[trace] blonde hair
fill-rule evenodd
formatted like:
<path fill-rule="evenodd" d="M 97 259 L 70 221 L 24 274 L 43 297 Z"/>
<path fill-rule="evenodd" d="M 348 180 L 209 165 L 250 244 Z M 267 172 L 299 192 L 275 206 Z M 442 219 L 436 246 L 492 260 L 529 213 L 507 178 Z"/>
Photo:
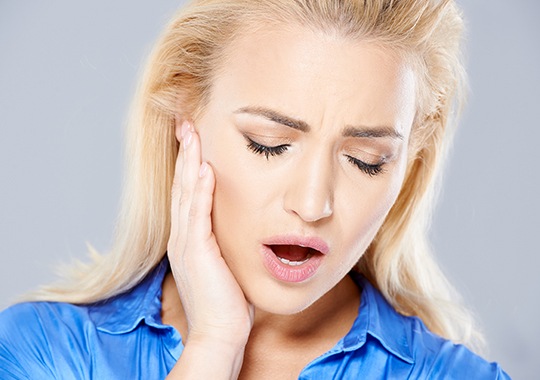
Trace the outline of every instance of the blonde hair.
<path fill-rule="evenodd" d="M 175 114 L 197 120 L 210 96 L 213 77 L 223 59 L 226 48 L 235 37 L 260 25 L 294 23 L 350 38 L 369 40 L 400 53 L 414 63 L 419 83 L 418 105 L 411 140 L 410 156 L 406 177 L 399 196 L 376 237 L 357 265 L 357 270 L 364 274 L 400 313 L 419 316 L 434 333 L 479 349 L 475 345 L 479 340 L 470 315 L 458 302 L 458 298 L 431 256 L 427 238 L 427 233 L 438 182 L 438 175 L 451 137 L 453 116 L 462 98 L 465 84 L 460 48 L 463 21 L 459 10 L 452 0 L 198 0 L 191 3 L 180 11 L 164 31 L 151 56 L 134 103 L 128 126 L 127 172 L 123 202 L 117 226 L 115 243 L 109 255 L 100 255 L 92 251 L 93 261 L 69 267 L 65 284 L 45 287 L 33 298 L 83 304 L 105 299 L 128 290 L 137 284 L 164 257 L 170 230 L 170 192 L 178 146 L 174 133 Z"/>

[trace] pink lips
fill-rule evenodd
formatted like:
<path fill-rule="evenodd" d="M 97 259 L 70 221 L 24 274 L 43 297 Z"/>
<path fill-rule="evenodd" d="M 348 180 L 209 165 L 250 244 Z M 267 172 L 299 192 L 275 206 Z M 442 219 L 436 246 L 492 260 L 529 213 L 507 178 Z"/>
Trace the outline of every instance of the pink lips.
<path fill-rule="evenodd" d="M 329 252 L 329 248 L 325 241 L 317 237 L 306 237 L 291 235 L 283 235 L 269 238 L 262 241 L 262 253 L 264 266 L 274 278 L 286 282 L 296 283 L 304 281 L 313 276 L 317 271 L 325 255 Z M 296 266 L 289 265 L 281 261 L 276 255 L 270 246 L 274 245 L 294 245 L 319 251 L 312 255 L 304 262 Z"/>
<path fill-rule="evenodd" d="M 325 241 L 320 238 L 316 237 L 306 237 L 291 235 L 282 235 L 280 236 L 276 236 L 263 240 L 262 243 L 266 245 L 295 245 L 314 249 L 324 254 L 328 254 L 329 248 Z"/>

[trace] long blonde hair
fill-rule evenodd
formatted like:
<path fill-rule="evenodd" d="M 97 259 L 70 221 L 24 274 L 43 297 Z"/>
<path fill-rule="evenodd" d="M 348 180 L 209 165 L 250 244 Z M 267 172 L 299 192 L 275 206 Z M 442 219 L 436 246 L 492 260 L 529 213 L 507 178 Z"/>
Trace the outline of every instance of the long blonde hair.
<path fill-rule="evenodd" d="M 128 125 L 127 172 L 122 207 L 117 226 L 115 244 L 106 256 L 93 252 L 91 263 L 78 263 L 65 271 L 66 281 L 57 285 L 44 287 L 33 298 L 83 304 L 102 300 L 131 289 L 164 257 L 170 230 L 170 192 L 178 146 L 174 133 L 174 119 L 177 114 L 196 120 L 204 108 L 211 91 L 213 77 L 223 58 L 226 47 L 237 35 L 255 30 L 258 25 L 298 23 L 307 27 L 340 34 L 347 38 L 366 39 L 401 53 L 414 63 L 419 83 L 418 105 L 412 133 L 409 163 L 401 193 L 376 237 L 357 265 L 357 270 L 364 274 L 400 313 L 419 316 L 432 331 L 457 342 L 461 342 L 478 349 L 479 338 L 469 314 L 459 303 L 456 295 L 430 254 L 427 233 L 442 163 L 451 137 L 455 110 L 459 108 L 465 84 L 460 48 L 463 22 L 460 12 L 452 0 L 200 0 L 192 2 L 178 13 L 164 31 L 150 58 L 135 100 Z"/>

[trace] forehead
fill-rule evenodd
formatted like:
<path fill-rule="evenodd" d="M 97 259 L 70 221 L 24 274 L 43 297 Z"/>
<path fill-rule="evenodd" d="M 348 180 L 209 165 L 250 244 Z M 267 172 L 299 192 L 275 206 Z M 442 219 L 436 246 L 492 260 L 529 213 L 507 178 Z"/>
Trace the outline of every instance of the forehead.
<path fill-rule="evenodd" d="M 400 55 L 373 42 L 352 39 L 339 35 L 316 31 L 300 26 L 289 25 L 281 28 L 274 27 L 260 28 L 256 33 L 243 33 L 225 48 L 225 56 L 213 82 L 213 101 L 224 101 L 228 104 L 237 103 L 239 107 L 250 105 L 261 105 L 285 111 L 315 124 L 329 118 L 343 118 L 336 122 L 375 124 L 383 123 L 397 126 L 397 119 L 411 119 L 415 109 L 416 82 L 413 70 Z"/>

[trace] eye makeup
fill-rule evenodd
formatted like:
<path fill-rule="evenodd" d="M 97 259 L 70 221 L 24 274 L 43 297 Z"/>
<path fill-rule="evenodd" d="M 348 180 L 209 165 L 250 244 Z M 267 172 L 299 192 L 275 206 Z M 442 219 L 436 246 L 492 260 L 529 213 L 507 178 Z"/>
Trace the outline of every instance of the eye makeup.
<path fill-rule="evenodd" d="M 243 135 L 247 142 L 247 148 L 255 154 L 265 156 L 268 161 L 271 156 L 277 156 L 286 152 L 290 146 L 290 144 L 284 144 L 273 146 L 264 145 L 257 142 L 245 134 Z M 372 177 L 384 172 L 383 167 L 386 162 L 383 158 L 379 163 L 374 164 L 366 162 L 352 156 L 346 154 L 344 155 L 348 161 L 362 172 Z"/>
<path fill-rule="evenodd" d="M 376 138 L 355 137 L 345 140 L 343 148 L 344 154 L 348 161 L 358 167 L 367 174 L 372 176 L 386 172 L 384 167 L 393 162 L 398 158 L 403 147 L 403 139 L 385 137 Z"/>
<path fill-rule="evenodd" d="M 259 143 L 253 140 L 245 134 L 243 136 L 248 142 L 247 146 L 253 153 L 265 156 L 268 161 L 270 156 L 275 156 L 283 154 L 290 146 L 290 144 L 283 144 L 275 146 L 267 146 Z"/>
<path fill-rule="evenodd" d="M 348 155 L 345 155 L 348 161 L 354 165 L 363 172 L 371 177 L 372 177 L 379 174 L 383 172 L 383 166 L 385 163 L 384 161 L 376 164 L 371 164 L 358 159 Z"/>
<path fill-rule="evenodd" d="M 385 172 L 384 166 L 395 157 L 395 150 L 401 139 L 384 129 L 379 135 L 374 132 L 350 135 L 349 130 L 343 132 L 345 139 L 342 146 L 339 150 L 346 163 L 362 173 L 372 177 L 376 176 Z M 303 137 L 305 132 L 280 124 L 257 117 L 253 118 L 244 114 L 235 114 L 235 121 L 240 133 L 245 140 L 247 149 L 254 154 L 264 157 L 269 161 L 271 157 L 281 156 L 290 150 L 293 141 Z"/>

